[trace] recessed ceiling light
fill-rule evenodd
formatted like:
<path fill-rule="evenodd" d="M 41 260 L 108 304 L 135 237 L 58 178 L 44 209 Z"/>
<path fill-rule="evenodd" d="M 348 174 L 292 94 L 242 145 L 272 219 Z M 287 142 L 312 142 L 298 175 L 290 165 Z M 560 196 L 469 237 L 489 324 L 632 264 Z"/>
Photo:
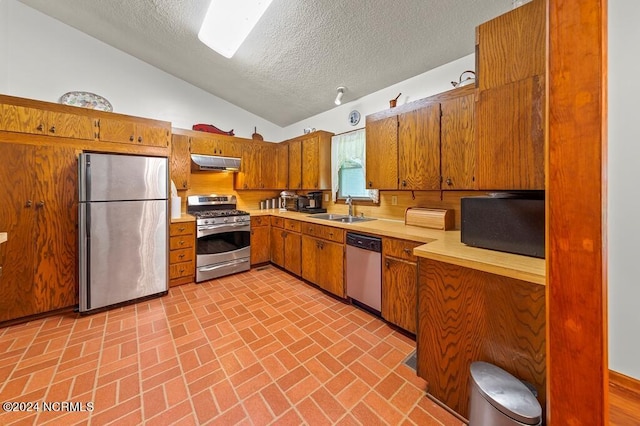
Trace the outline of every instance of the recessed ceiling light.
<path fill-rule="evenodd" d="M 212 0 L 210 4 L 198 35 L 199 39 L 211 49 L 228 58 L 232 57 L 251 31 L 273 0 Z"/>

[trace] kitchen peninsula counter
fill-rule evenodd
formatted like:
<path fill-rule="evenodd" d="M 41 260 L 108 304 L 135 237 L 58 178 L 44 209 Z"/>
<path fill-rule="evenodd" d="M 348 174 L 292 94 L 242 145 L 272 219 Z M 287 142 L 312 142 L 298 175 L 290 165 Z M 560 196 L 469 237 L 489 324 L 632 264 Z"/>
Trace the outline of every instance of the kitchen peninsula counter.
<path fill-rule="evenodd" d="M 445 231 L 406 225 L 400 220 L 381 219 L 349 224 L 322 219 L 314 219 L 308 214 L 289 211 L 280 211 L 276 209 L 250 210 L 251 216 L 262 216 L 269 215 L 289 218 L 305 222 L 340 228 L 352 231 L 425 243 L 414 249 L 414 254 L 418 257 L 440 261 L 456 265 L 525 281 L 541 285 L 545 285 L 545 260 L 531 257 L 478 248 L 468 246 L 462 243 L 460 237 L 460 231 Z"/>

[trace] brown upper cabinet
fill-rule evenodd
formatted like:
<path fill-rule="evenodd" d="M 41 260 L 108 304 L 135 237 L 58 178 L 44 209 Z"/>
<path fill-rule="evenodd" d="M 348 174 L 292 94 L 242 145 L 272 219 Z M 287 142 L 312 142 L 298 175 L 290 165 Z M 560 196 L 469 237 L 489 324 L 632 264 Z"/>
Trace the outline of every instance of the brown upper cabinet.
<path fill-rule="evenodd" d="M 473 87 L 467 86 L 387 110 L 366 117 L 366 178 L 367 186 L 372 189 L 395 190 L 473 189 L 475 168 L 474 117 L 475 96 Z"/>
<path fill-rule="evenodd" d="M 544 151 L 545 33 L 545 1 L 534 0 L 522 6 L 479 26 L 476 33 L 477 44 L 476 49 L 478 92 L 476 132 L 477 146 L 477 188 L 483 190 L 544 190 Z"/>
<path fill-rule="evenodd" d="M 169 123 L 164 123 L 160 122 L 156 125 L 146 122 L 120 118 L 108 118 L 103 117 L 95 119 L 95 123 L 98 133 L 98 140 L 106 142 L 111 142 L 160 147 L 168 147 L 171 130 Z"/>
<path fill-rule="evenodd" d="M 240 158 L 242 154 L 242 149 L 241 142 L 237 140 L 237 138 L 230 136 L 205 133 L 203 136 L 191 136 L 191 152 L 195 154 L 199 154 Z"/>
<path fill-rule="evenodd" d="M 295 190 L 329 190 L 331 187 L 331 139 L 333 133 L 322 131 L 316 131 L 284 142 L 288 145 L 289 151 L 289 169 L 288 178 L 289 184 L 288 189 Z"/>
<path fill-rule="evenodd" d="M 96 135 L 92 119 L 87 116 L 79 115 L 58 111 L 53 111 L 25 106 L 8 104 L 2 104 L 0 107 L 0 130 L 22 133 L 91 140 L 95 139 Z"/>
<path fill-rule="evenodd" d="M 470 190 L 475 189 L 476 156 L 475 133 L 475 109 L 476 97 L 474 92 L 469 93 L 441 102 L 441 167 L 442 179 L 441 188 L 447 190 Z"/>
<path fill-rule="evenodd" d="M 478 87 L 481 91 L 506 85 L 538 75 L 543 75 L 545 71 L 545 0 L 535 0 L 482 24 L 476 28 L 476 72 Z"/>
<path fill-rule="evenodd" d="M 279 144 L 267 142 L 262 142 L 250 140 L 243 140 L 241 145 L 242 151 L 242 162 L 240 172 L 235 174 L 234 185 L 237 190 L 246 189 L 284 189 L 286 186 L 286 179 L 282 176 L 286 173 L 287 167 L 286 156 L 281 150 L 284 148 Z"/>

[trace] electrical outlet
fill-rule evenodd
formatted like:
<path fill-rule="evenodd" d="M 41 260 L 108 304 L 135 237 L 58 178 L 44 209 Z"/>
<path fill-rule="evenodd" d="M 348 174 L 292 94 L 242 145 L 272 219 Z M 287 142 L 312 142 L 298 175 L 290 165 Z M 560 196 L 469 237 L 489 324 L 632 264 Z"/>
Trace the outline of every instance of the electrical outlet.
<path fill-rule="evenodd" d="M 329 201 L 329 194 L 324 194 L 324 201 L 327 202 Z"/>
<path fill-rule="evenodd" d="M 397 205 L 398 203 L 398 197 L 395 195 L 394 194 L 391 198 L 391 204 L 393 205 Z"/>

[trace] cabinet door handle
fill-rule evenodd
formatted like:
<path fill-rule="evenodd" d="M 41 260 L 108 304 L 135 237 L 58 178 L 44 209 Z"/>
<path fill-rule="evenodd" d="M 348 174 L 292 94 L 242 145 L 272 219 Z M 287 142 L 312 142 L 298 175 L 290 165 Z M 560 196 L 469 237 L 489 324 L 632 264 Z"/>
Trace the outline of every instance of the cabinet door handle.
<path fill-rule="evenodd" d="M 373 182 L 371 181 L 369 181 L 368 184 L 369 187 L 372 187 L 373 186 Z"/>
<path fill-rule="evenodd" d="M 134 141 L 134 135 L 130 135 L 130 138 L 129 139 L 131 142 Z"/>
<path fill-rule="evenodd" d="M 143 140 L 142 136 L 139 136 L 138 138 L 138 142 L 141 143 Z"/>
<path fill-rule="evenodd" d="M 27 200 L 25 204 L 26 209 L 27 208 L 30 208 L 32 206 L 32 202 L 31 200 Z"/>
<path fill-rule="evenodd" d="M 187 188 L 187 182 L 185 181 L 183 181 L 182 187 L 185 188 Z"/>
<path fill-rule="evenodd" d="M 179 271 L 181 275 L 185 270 L 186 269 L 181 269 Z"/>
<path fill-rule="evenodd" d="M 36 129 L 39 131 L 43 131 L 43 125 L 41 124 L 39 125 L 38 125 Z"/>
<path fill-rule="evenodd" d="M 407 254 L 411 254 L 411 249 L 407 248 L 404 248 L 403 251 Z"/>
<path fill-rule="evenodd" d="M 184 227 L 180 227 L 179 230 L 181 232 L 185 230 L 185 228 Z"/>
<path fill-rule="evenodd" d="M 388 268 L 390 267 L 390 263 L 387 259 L 385 262 L 385 266 Z"/>
<path fill-rule="evenodd" d="M 402 182 L 402 186 L 405 187 L 407 186 L 407 184 L 406 180 L 403 180 Z"/>
<path fill-rule="evenodd" d="M 178 257 L 181 259 L 185 257 L 185 255 L 184 254 L 180 254 Z"/>
<path fill-rule="evenodd" d="M 185 243 L 184 240 L 180 240 L 179 243 L 179 245 L 183 245 Z"/>
<path fill-rule="evenodd" d="M 446 184 L 450 186 L 452 185 L 452 180 L 451 178 L 447 178 L 446 180 Z"/>
<path fill-rule="evenodd" d="M 329 232 L 329 236 L 332 237 L 334 236 L 334 233 L 333 232 Z"/>
<path fill-rule="evenodd" d="M 44 201 L 40 200 L 36 205 L 37 208 L 41 208 L 44 207 L 45 203 Z"/>
<path fill-rule="evenodd" d="M 52 133 L 55 133 L 56 131 L 55 125 L 54 127 L 53 125 L 50 129 L 51 134 Z"/>

